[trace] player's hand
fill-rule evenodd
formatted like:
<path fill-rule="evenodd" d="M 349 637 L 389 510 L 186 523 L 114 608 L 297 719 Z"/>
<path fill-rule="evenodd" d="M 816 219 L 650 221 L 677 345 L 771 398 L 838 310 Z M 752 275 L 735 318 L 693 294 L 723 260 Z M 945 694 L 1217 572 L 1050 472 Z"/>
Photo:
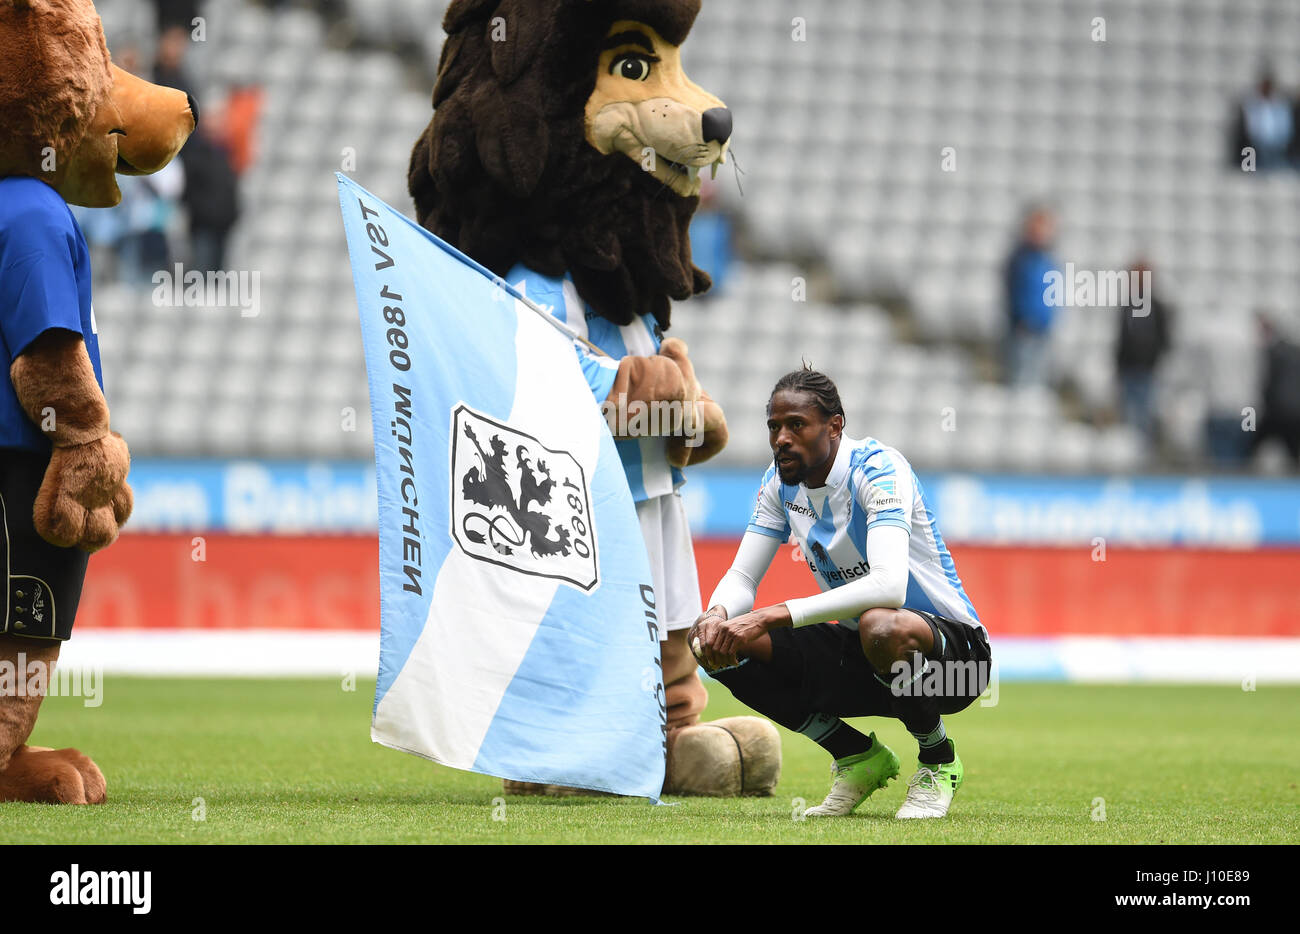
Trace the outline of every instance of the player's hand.
<path fill-rule="evenodd" d="M 765 609 L 744 614 L 719 624 L 714 631 L 710 645 L 714 652 L 731 657 L 736 657 L 739 651 L 752 640 L 767 632 L 768 628 L 766 623 L 767 617 Z"/>
<path fill-rule="evenodd" d="M 697 660 L 709 671 L 736 665 L 739 661 L 733 656 L 721 655 L 712 649 L 718 627 L 727 623 L 726 611 L 721 607 L 714 607 L 704 613 L 696 620 L 688 634 L 688 642 Z"/>

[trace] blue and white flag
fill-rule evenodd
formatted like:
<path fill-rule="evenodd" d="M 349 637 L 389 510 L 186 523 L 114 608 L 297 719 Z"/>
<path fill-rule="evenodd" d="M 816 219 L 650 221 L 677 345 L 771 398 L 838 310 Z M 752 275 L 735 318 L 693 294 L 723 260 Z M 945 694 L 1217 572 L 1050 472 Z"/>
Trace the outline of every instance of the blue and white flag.
<path fill-rule="evenodd" d="M 636 512 L 614 442 L 579 367 L 573 344 L 488 271 L 340 174 L 340 199 L 358 301 L 369 382 L 378 481 L 382 643 L 371 738 L 453 767 L 510 779 L 568 785 L 657 799 L 664 779 L 666 723 L 654 589 Z"/>

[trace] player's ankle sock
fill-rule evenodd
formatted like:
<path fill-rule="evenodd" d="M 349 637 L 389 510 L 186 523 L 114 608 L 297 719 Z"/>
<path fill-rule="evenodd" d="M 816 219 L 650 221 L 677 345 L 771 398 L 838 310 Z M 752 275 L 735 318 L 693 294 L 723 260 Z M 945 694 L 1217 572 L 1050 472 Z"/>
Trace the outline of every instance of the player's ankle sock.
<path fill-rule="evenodd" d="M 911 733 L 917 739 L 919 747 L 918 761 L 923 764 L 944 764 L 953 762 L 955 758 L 955 748 L 947 736 L 941 717 L 935 729 L 924 733 L 916 732 Z"/>
<path fill-rule="evenodd" d="M 840 759 L 865 753 L 871 750 L 874 745 L 871 737 L 864 734 L 842 721 L 833 733 L 819 744 L 836 759 Z"/>
<path fill-rule="evenodd" d="M 872 746 L 872 740 L 843 721 L 819 712 L 810 716 L 797 731 L 813 740 L 837 760 L 867 752 Z"/>
<path fill-rule="evenodd" d="M 922 748 L 918 755 L 918 762 L 927 765 L 940 765 L 952 763 L 955 759 L 955 748 L 951 740 L 945 740 L 940 744 L 934 747 Z"/>

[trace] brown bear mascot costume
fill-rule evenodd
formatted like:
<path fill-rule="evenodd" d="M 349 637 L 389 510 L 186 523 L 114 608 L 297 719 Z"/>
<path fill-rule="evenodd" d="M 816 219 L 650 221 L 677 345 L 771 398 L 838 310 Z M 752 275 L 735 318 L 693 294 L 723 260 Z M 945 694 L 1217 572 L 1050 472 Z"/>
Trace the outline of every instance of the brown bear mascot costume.
<path fill-rule="evenodd" d="M 113 543 L 132 508 L 127 445 L 109 427 L 109 412 L 103 395 L 87 246 L 67 204 L 108 208 L 121 200 L 113 173 L 144 174 L 160 170 L 178 151 L 195 126 L 192 104 L 185 93 L 153 86 L 111 65 L 99 18 L 90 0 L 0 0 L 0 341 L 9 369 L 9 382 L 0 385 L 0 517 L 5 527 L 0 562 L 5 572 L 5 606 L 0 615 L 0 801 L 101 804 L 106 798 L 106 781 L 94 762 L 74 749 L 56 750 L 27 746 L 62 641 L 70 636 L 90 553 Z"/>
<path fill-rule="evenodd" d="M 678 487 L 684 480 L 681 468 L 705 460 L 726 445 L 723 411 L 699 388 L 683 342 L 665 337 L 674 301 L 708 290 L 710 279 L 692 264 L 687 227 L 699 201 L 699 172 L 724 164 L 733 120 L 722 102 L 688 80 L 679 52 L 699 10 L 699 0 L 454 0 L 443 21 L 447 34 L 433 96 L 434 118 L 413 149 L 408 181 L 420 224 L 465 252 L 564 321 L 603 353 L 575 344 L 583 371 L 610 421 L 637 509 L 655 581 L 659 614 L 668 629 L 661 646 L 670 733 L 666 794 L 771 794 L 780 773 L 780 737 L 766 720 L 746 716 L 700 724 L 707 696 L 685 636 L 701 610 L 696 564 Z M 654 402 L 675 404 L 684 417 L 638 423 L 635 414 Z M 565 793 L 566 789 L 507 782 L 507 791 Z"/>

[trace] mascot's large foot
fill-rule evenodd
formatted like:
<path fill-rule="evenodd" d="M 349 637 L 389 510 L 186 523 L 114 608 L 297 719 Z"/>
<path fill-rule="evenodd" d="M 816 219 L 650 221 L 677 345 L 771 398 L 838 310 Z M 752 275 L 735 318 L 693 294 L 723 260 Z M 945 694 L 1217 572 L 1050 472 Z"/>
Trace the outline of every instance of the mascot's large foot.
<path fill-rule="evenodd" d="M 92 759 L 73 748 L 67 748 L 60 750 L 51 750 L 56 755 L 60 756 L 80 773 L 83 779 L 86 800 L 87 804 L 103 804 L 106 800 L 106 781 L 100 769 Z"/>
<path fill-rule="evenodd" d="M 0 801 L 15 801 L 56 804 L 100 804 L 106 800 L 106 785 L 102 774 L 93 761 L 74 749 L 53 750 L 43 747 L 22 746 L 13 754 L 6 769 L 0 773 Z"/>
<path fill-rule="evenodd" d="M 779 733 L 769 721 L 757 717 L 743 716 L 696 724 L 673 731 L 669 736 L 668 773 L 663 790 L 664 794 L 724 797 L 772 795 L 780 776 L 781 752 Z"/>
<path fill-rule="evenodd" d="M 669 795 L 727 797 L 772 795 L 780 776 L 781 750 L 779 734 L 769 721 L 758 717 L 740 716 L 683 727 L 670 732 L 666 780 L 662 794 Z M 607 793 L 565 786 L 503 780 L 503 793 L 514 795 L 577 796 L 601 796 Z"/>

